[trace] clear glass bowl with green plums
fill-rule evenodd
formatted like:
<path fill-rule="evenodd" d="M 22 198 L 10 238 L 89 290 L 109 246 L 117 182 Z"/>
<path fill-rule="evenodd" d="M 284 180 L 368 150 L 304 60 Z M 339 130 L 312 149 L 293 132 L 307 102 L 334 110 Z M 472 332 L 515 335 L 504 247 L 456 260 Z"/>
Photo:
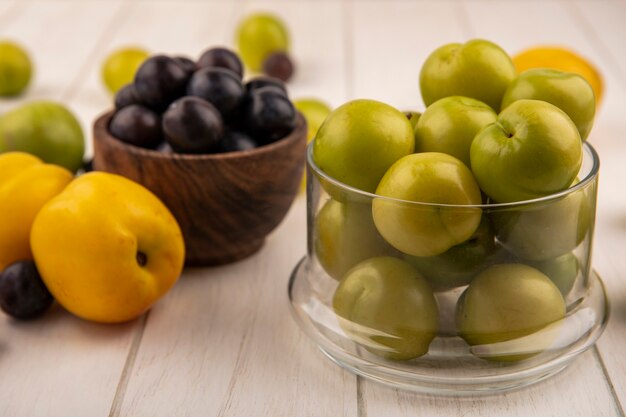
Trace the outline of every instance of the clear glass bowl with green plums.
<path fill-rule="evenodd" d="M 331 177 L 314 162 L 314 140 L 307 150 L 308 254 L 294 269 L 288 288 L 292 314 L 302 329 L 332 361 L 357 374 L 392 386 L 416 391 L 458 394 L 505 390 L 527 385 L 559 372 L 597 340 L 608 320 L 608 302 L 602 282 L 590 266 L 597 197 L 599 157 L 588 143 L 583 144 L 582 165 L 571 187 L 544 197 L 506 203 L 493 203 L 479 194 L 480 204 L 442 204 L 415 202 L 382 194 L 364 191 Z M 452 192 L 434 182 L 428 186 L 440 193 Z"/>

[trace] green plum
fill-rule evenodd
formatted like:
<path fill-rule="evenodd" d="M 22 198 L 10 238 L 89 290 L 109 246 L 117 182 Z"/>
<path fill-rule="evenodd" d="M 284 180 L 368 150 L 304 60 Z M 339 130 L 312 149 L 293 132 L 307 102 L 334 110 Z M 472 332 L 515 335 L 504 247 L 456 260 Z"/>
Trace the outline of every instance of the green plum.
<path fill-rule="evenodd" d="M 262 71 L 264 60 L 271 54 L 275 52 L 288 52 L 289 46 L 289 36 L 287 28 L 281 19 L 276 16 L 265 13 L 257 13 L 249 16 L 240 22 L 237 28 L 236 35 L 238 48 L 241 58 L 246 66 L 253 71 L 258 72 Z"/>
<path fill-rule="evenodd" d="M 481 205 L 481 193 L 469 169 L 459 160 L 449 155 L 435 152 L 426 152 L 406 156 L 394 163 L 385 174 L 376 190 L 377 195 L 392 198 L 374 198 L 372 206 L 373 218 L 377 229 L 389 244 L 406 254 L 416 256 L 435 256 L 443 253 L 452 247 L 470 239 L 478 227 L 481 219 L 481 209 L 474 207 L 447 207 L 438 205 Z"/>
<path fill-rule="evenodd" d="M 0 117 L 0 153 L 11 151 L 21 151 L 33 154 L 41 158 L 45 162 L 60 165 L 75 173 L 82 166 L 85 145 L 83 131 L 76 117 L 65 107 L 59 103 L 48 101 L 34 101 L 6 113 Z"/>
<path fill-rule="evenodd" d="M 415 130 L 415 128 L 422 114 L 422 113 L 415 111 L 406 111 L 404 112 L 411 125 L 412 129 Z"/>
<path fill-rule="evenodd" d="M 566 189 L 574 181 L 582 163 L 582 142 L 576 126 L 564 112 L 552 104 L 542 101 L 525 99 L 516 101 L 510 105 L 499 114 L 496 122 L 487 126 L 477 133 L 470 148 L 471 168 L 482 190 L 495 202 L 503 203 L 528 200 L 546 196 Z"/>
<path fill-rule="evenodd" d="M 110 94 L 115 94 L 124 86 L 133 82 L 136 71 L 149 56 L 149 52 L 140 48 L 129 47 L 119 49 L 108 55 L 102 65 L 101 74 L 102 80 Z"/>
<path fill-rule="evenodd" d="M 23 92 L 30 82 L 32 71 L 32 63 L 26 51 L 19 45 L 13 42 L 5 41 L 0 41 L 0 96 L 2 97 L 18 95 Z"/>
<path fill-rule="evenodd" d="M 321 125 L 331 111 L 330 107 L 325 103 L 319 100 L 311 98 L 303 99 L 294 100 L 293 104 L 297 110 L 303 114 L 307 122 L 307 142 L 310 142 L 315 136 Z M 306 169 L 301 182 L 301 191 L 304 191 L 306 186 Z"/>
<path fill-rule="evenodd" d="M 439 99 L 450 96 L 464 96 L 473 98 L 481 101 L 492 107 L 495 111 L 499 111 L 502 98 L 507 87 L 517 74 L 513 63 L 507 53 L 497 45 L 486 40 L 476 39 L 463 44 L 457 43 L 446 44 L 432 52 L 423 64 L 420 74 L 420 87 L 423 100 L 427 107 Z"/>
<path fill-rule="evenodd" d="M 450 96 L 438 100 L 429 106 L 418 121 L 415 130 L 415 152 L 440 152 L 449 154 L 459 159 L 469 167 L 470 163 L 470 146 L 475 136 L 482 128 L 496 121 L 497 116 L 493 109 L 484 103 L 471 98 L 459 96 Z"/>
<path fill-rule="evenodd" d="M 390 257 L 377 257 L 362 262 L 349 271 L 337 288 L 333 300 L 333 307 L 341 326 L 348 335 L 372 353 L 394 360 L 409 360 L 427 354 L 430 343 L 436 335 L 438 327 L 438 310 L 435 298 L 428 284 L 411 265 L 399 259 Z"/>
<path fill-rule="evenodd" d="M 386 104 L 372 100 L 359 99 L 345 103 L 330 113 L 320 128 L 313 143 L 313 158 L 317 166 L 328 175 L 345 184 L 367 192 L 374 192 L 380 180 L 391 165 L 404 156 L 414 152 L 414 135 L 407 117 L 400 111 Z"/>
<path fill-rule="evenodd" d="M 322 266 L 331 277 L 340 280 L 348 270 L 363 260 L 378 256 L 389 255 L 393 251 L 380 235 L 374 225 L 370 204 L 350 202 L 341 203 L 331 199 L 326 202 L 316 217 L 313 237 L 316 256 Z"/>
<path fill-rule="evenodd" d="M 293 101 L 295 108 L 303 114 L 307 122 L 307 141 L 310 141 L 316 134 L 323 122 L 331 111 L 330 107 L 325 103 L 317 99 L 309 98 L 299 99 Z"/>
<path fill-rule="evenodd" d="M 555 258 L 537 262 L 530 263 L 530 265 L 541 271 L 551 279 L 559 289 L 564 298 L 569 294 L 573 287 L 580 270 L 580 266 L 577 257 L 572 253 L 568 253 Z"/>
<path fill-rule="evenodd" d="M 470 345 L 487 345 L 517 339 L 535 333 L 548 325 L 564 318 L 566 310 L 565 302 L 558 288 L 547 276 L 537 269 L 521 264 L 498 264 L 490 267 L 475 277 L 460 298 L 457 305 L 456 320 L 458 334 Z M 497 355 L 483 357 L 492 360 L 511 361 L 524 359 L 530 357 L 549 344 L 550 340 L 544 340 L 540 345 L 529 346 L 523 351 L 499 351 Z"/>
<path fill-rule="evenodd" d="M 403 256 L 405 260 L 415 266 L 418 270 L 435 290 L 439 291 L 469 284 L 476 275 L 491 265 L 503 260 L 505 251 L 496 244 L 493 231 L 487 218 L 483 216 L 479 226 L 469 240 L 458 245 L 452 247 L 440 255 L 428 257 L 418 257 L 407 255 Z"/>
<path fill-rule="evenodd" d="M 594 218 L 594 212 L 583 190 L 578 190 L 566 196 L 512 208 L 494 211 L 491 215 L 491 220 L 498 239 L 506 249 L 519 258 L 527 260 L 540 261 L 552 259 L 572 251 L 592 232 L 592 226 Z"/>
<path fill-rule="evenodd" d="M 565 112 L 575 124 L 582 140 L 586 140 L 591 130 L 594 120 L 596 101 L 593 89 L 589 83 L 581 76 L 577 74 L 550 69 L 532 69 L 522 73 L 508 86 L 502 101 L 502 109 L 506 108 L 512 103 L 521 99 L 530 99 L 541 100 L 551 103 Z"/>

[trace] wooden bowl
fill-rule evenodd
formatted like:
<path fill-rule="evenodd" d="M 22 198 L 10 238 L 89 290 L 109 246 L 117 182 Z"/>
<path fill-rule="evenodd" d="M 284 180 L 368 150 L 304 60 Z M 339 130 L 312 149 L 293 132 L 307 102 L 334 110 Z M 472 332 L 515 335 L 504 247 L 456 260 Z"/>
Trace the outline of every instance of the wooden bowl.
<path fill-rule="evenodd" d="M 229 263 L 249 256 L 261 248 L 267 235 L 281 222 L 298 193 L 304 165 L 307 128 L 303 116 L 298 114 L 296 127 L 292 133 L 276 142 L 247 151 L 200 155 L 168 153 L 145 149 L 124 143 L 111 135 L 107 129 L 113 112 L 109 112 L 99 117 L 94 124 L 94 169 L 122 175 L 145 186 L 163 201 L 179 222 L 185 240 L 187 265 L 213 265 Z"/>

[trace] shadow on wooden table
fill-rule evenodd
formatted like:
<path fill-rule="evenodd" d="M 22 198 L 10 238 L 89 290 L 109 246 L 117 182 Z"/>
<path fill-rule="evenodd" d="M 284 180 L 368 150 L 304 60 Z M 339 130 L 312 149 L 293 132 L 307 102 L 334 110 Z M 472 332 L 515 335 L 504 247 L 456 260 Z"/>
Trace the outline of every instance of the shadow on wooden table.
<path fill-rule="evenodd" d="M 136 319 L 125 323 L 113 324 L 94 323 L 80 318 L 73 315 L 55 302 L 50 309 L 41 317 L 29 320 L 18 320 L 7 317 L 7 327 L 10 327 L 12 332 L 20 333 L 23 337 L 38 338 L 49 338 L 58 339 L 67 338 L 68 344 L 74 338 L 81 340 L 86 337 L 98 341 L 116 340 L 117 337 L 121 337 L 134 330 L 141 318 Z"/>

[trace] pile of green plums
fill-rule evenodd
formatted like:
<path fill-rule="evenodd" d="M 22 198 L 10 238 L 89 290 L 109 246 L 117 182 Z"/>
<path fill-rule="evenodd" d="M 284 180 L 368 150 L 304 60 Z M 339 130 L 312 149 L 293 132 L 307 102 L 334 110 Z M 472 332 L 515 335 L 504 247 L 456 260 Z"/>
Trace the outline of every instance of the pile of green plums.
<path fill-rule="evenodd" d="M 436 49 L 424 62 L 419 79 L 425 112 L 403 112 L 378 101 L 362 99 L 350 101 L 331 112 L 319 129 L 312 146 L 317 181 L 327 196 L 314 214 L 312 243 L 315 258 L 330 277 L 338 281 L 332 304 L 344 333 L 370 352 L 393 360 L 409 360 L 425 354 L 438 331 L 439 309 L 433 293 L 465 286 L 454 311 L 457 333 L 468 345 L 482 347 L 471 351 L 488 352 L 493 344 L 518 339 L 538 332 L 565 317 L 567 297 L 583 269 L 580 259 L 587 255 L 595 208 L 595 187 L 581 187 L 566 191 L 579 182 L 584 143 L 591 129 L 595 112 L 595 98 L 591 86 L 579 75 L 541 68 L 517 74 L 509 55 L 497 45 L 485 40 L 472 40 L 464 44 L 449 44 Z M 501 351 L 480 357 L 502 361 L 524 360 L 550 347 L 547 338 L 541 346 L 513 352 Z"/>

